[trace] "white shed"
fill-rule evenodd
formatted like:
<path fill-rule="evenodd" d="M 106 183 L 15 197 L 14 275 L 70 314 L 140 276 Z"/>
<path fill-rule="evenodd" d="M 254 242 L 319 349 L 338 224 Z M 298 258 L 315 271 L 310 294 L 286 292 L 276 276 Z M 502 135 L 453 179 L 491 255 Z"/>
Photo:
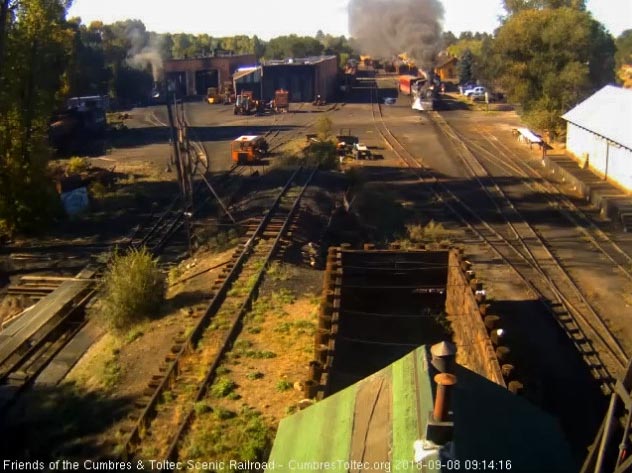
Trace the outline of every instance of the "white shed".
<path fill-rule="evenodd" d="M 592 170 L 632 192 L 632 90 L 607 85 L 561 117 L 567 121 L 567 133 L 566 144 L 567 150 Z"/>

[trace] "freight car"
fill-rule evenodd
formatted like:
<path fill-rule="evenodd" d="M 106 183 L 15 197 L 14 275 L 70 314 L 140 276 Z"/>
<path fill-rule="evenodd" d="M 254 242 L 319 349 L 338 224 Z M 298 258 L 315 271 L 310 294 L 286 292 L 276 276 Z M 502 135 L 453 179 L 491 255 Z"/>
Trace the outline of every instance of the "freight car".
<path fill-rule="evenodd" d="M 289 112 L 289 92 L 283 89 L 275 90 L 274 98 L 272 102 L 271 107 L 275 113 Z"/>

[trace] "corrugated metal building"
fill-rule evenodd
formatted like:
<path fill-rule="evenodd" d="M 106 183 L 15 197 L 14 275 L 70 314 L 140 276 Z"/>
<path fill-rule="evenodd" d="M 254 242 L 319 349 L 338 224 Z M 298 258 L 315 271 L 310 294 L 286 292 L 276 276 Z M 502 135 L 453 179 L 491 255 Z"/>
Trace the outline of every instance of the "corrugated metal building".
<path fill-rule="evenodd" d="M 600 90 L 561 117 L 567 121 L 567 133 L 566 144 L 567 150 L 571 153 L 585 165 L 608 180 L 621 186 L 628 191 L 632 191 L 632 90 L 608 85 Z"/>
<path fill-rule="evenodd" d="M 290 102 L 311 102 L 319 95 L 329 101 L 333 100 L 336 92 L 336 86 L 338 75 L 338 66 L 336 56 L 324 56 L 265 61 L 263 68 L 263 93 L 264 99 L 270 99 L 274 97 L 274 92 L 279 89 L 289 90 Z"/>
<path fill-rule="evenodd" d="M 448 417 L 441 422 L 432 419 L 436 393 L 435 373 L 426 347 L 422 346 L 380 371 L 345 389 L 281 421 L 266 469 L 266 473 L 287 473 L 301 471 L 313 471 L 337 473 L 361 473 L 368 470 L 377 473 L 458 471 L 567 472 L 578 471 L 565 438 L 556 420 L 524 399 L 459 365 L 455 368 L 456 382 L 448 398 Z"/>
<path fill-rule="evenodd" d="M 253 68 L 246 68 L 234 74 L 234 87 L 238 94 L 242 91 L 251 91 L 256 99 L 262 98 L 266 101 L 273 99 L 276 90 L 283 89 L 289 91 L 289 98 L 291 102 L 311 102 L 319 95 L 329 102 L 335 98 L 338 79 L 338 65 L 336 55 L 301 58 L 292 58 L 281 60 L 272 60 L 264 62 L 262 66 Z"/>
<path fill-rule="evenodd" d="M 238 95 L 244 92 L 251 92 L 256 100 L 261 98 L 261 66 L 256 66 L 254 67 L 246 67 L 238 69 L 233 75 L 233 89 L 236 93 Z"/>

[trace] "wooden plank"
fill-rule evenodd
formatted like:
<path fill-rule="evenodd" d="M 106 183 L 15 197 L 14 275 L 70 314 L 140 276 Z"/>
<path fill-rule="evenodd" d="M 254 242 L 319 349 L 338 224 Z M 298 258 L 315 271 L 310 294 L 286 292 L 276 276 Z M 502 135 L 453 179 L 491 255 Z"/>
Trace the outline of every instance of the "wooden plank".
<path fill-rule="evenodd" d="M 390 459 L 389 452 L 391 447 L 390 443 L 383 440 L 390 438 L 392 419 L 391 411 L 392 397 L 390 378 L 391 372 L 387 369 L 360 382 L 357 391 L 350 451 L 350 459 L 356 467 L 350 469 L 350 473 L 364 473 L 360 465 L 367 463 L 372 466 L 371 470 L 377 473 L 390 473 Z"/>
<path fill-rule="evenodd" d="M 43 281 L 49 282 L 50 281 L 57 281 L 59 282 L 72 281 L 76 280 L 76 277 L 49 276 L 39 275 L 26 275 L 20 277 L 20 281 L 24 282 L 28 282 L 32 281 L 36 282 Z"/>
<path fill-rule="evenodd" d="M 0 362 L 4 362 L 21 345 L 53 318 L 61 312 L 68 309 L 92 284 L 88 281 L 65 281 L 56 290 L 39 301 L 25 314 L 3 331 L 2 335 L 6 338 L 0 346 Z M 97 272 L 92 268 L 86 268 L 77 275 L 78 278 L 85 279 L 92 277 Z"/>
<path fill-rule="evenodd" d="M 54 386 L 62 380 L 86 352 L 104 333 L 103 328 L 93 321 L 89 321 L 68 343 L 56 356 L 51 362 L 40 374 L 35 381 L 36 385 Z"/>
<path fill-rule="evenodd" d="M 7 288 L 8 294 L 14 293 L 19 294 L 19 293 L 42 292 L 51 292 L 55 290 L 58 286 L 33 285 L 12 285 Z"/>

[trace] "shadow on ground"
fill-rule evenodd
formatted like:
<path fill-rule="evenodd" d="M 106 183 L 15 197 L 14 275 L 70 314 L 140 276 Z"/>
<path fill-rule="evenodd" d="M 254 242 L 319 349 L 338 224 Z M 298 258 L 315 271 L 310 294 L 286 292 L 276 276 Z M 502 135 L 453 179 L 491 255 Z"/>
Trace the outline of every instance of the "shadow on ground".
<path fill-rule="evenodd" d="M 499 325 L 508 333 L 502 343 L 510 348 L 512 355 L 512 361 L 516 368 L 516 378 L 525 385 L 524 396 L 556 417 L 565 433 L 578 463 L 583 462 L 588 446 L 593 442 L 607 407 L 607 400 L 574 346 L 539 301 L 533 300 L 523 301 L 492 301 L 491 310 L 502 318 Z"/>
<path fill-rule="evenodd" d="M 127 415 L 132 405 L 131 399 L 108 397 L 107 393 L 89 392 L 80 392 L 73 384 L 64 384 L 53 387 L 38 387 L 29 392 L 5 414 L 1 427 L 3 440 L 0 445 L 0 454 L 5 459 L 49 461 L 57 458 L 78 459 L 95 459 L 112 453 L 112 445 L 103 445 L 100 435 L 114 423 Z"/>

